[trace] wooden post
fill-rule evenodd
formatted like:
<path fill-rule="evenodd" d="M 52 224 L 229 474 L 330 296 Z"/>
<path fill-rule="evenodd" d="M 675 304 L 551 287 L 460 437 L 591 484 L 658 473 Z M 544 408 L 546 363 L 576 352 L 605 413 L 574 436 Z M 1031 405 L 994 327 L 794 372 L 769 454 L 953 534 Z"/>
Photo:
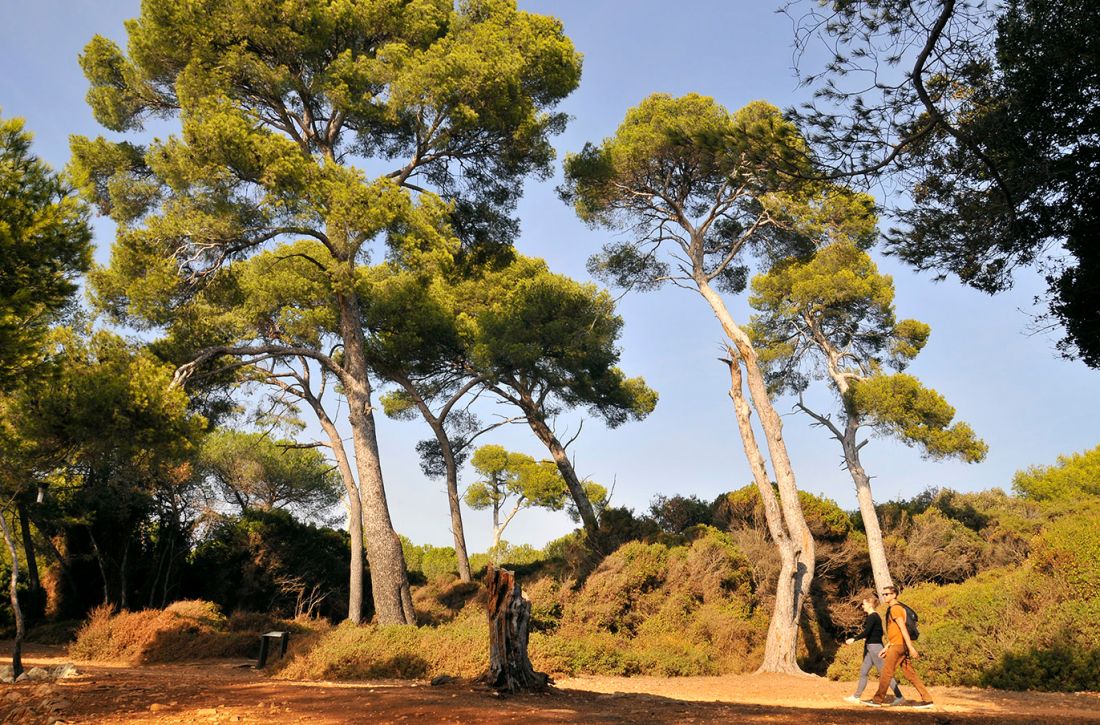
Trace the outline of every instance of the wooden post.
<path fill-rule="evenodd" d="M 496 568 L 490 563 L 486 571 L 487 607 L 490 636 L 490 663 L 488 671 L 483 677 L 484 683 L 495 689 L 511 693 L 522 692 L 544 692 L 551 681 L 548 675 L 533 671 L 527 652 L 531 607 L 529 601 L 523 596 L 514 572 Z"/>

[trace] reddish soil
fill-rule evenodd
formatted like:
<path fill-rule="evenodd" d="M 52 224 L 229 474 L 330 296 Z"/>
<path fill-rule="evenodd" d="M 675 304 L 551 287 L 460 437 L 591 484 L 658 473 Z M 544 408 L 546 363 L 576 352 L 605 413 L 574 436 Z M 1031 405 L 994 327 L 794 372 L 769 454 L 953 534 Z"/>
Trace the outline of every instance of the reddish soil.
<path fill-rule="evenodd" d="M 424 682 L 390 681 L 362 683 L 300 682 L 273 679 L 251 669 L 243 661 L 219 661 L 177 665 L 133 666 L 78 662 L 79 677 L 53 682 L 0 685 L 0 723 L 173 723 L 179 725 L 198 723 L 420 723 L 687 723 L 728 722 L 798 724 L 823 723 L 1019 723 L 1100 722 L 1100 694 L 1021 693 L 961 688 L 931 688 L 937 704 L 933 711 L 918 711 L 903 707 L 873 709 L 842 702 L 852 685 L 817 678 L 768 675 L 678 678 L 576 678 L 559 681 L 553 693 L 502 698 L 470 684 L 455 683 L 434 687 Z M 63 648 L 32 646 L 24 662 L 48 668 L 67 661 Z M 0 642 L 0 653 L 11 651 Z"/>

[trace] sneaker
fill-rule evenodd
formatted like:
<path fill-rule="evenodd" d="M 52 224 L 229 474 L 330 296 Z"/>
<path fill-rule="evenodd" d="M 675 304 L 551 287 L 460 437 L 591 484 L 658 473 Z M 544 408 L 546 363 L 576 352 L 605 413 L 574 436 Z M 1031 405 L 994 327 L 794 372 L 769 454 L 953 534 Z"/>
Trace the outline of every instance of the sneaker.
<path fill-rule="evenodd" d="M 851 695 L 844 698 L 846 702 L 857 704 L 861 702 L 860 698 L 853 695 Z"/>
<path fill-rule="evenodd" d="M 865 706 L 874 707 L 883 707 L 884 705 L 873 700 L 861 700 L 860 703 Z"/>
<path fill-rule="evenodd" d="M 905 702 L 905 698 L 902 696 L 895 696 L 892 703 L 894 705 L 899 705 Z"/>
<path fill-rule="evenodd" d="M 930 709 L 934 707 L 934 703 L 931 701 L 921 701 L 913 705 L 914 708 L 919 709 Z"/>

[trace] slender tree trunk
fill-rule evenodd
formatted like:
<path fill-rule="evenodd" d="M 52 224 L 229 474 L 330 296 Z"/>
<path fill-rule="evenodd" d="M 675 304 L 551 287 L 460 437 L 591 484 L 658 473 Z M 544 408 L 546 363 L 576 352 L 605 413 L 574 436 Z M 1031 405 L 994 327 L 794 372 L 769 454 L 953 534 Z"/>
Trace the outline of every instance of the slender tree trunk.
<path fill-rule="evenodd" d="M 761 499 L 769 532 L 780 556 L 781 566 L 776 585 L 775 603 L 766 641 L 764 660 L 758 671 L 766 672 L 777 671 L 783 672 L 798 671 L 796 659 L 799 611 L 794 609 L 798 551 L 797 543 L 789 536 L 781 507 L 768 475 L 766 464 L 751 424 L 751 409 L 745 397 L 740 361 L 734 350 L 730 349 L 731 358 L 728 362 L 731 375 L 730 396 L 732 400 L 745 454 Z"/>
<path fill-rule="evenodd" d="M 18 599 L 17 588 L 19 572 L 18 556 L 16 546 L 8 526 L 5 516 L 0 511 L 0 528 L 11 555 L 10 599 L 16 626 L 15 640 L 13 646 L 12 662 L 13 678 L 18 678 L 23 672 L 21 657 L 22 646 L 25 634 L 25 625 L 22 610 Z"/>
<path fill-rule="evenodd" d="M 470 582 L 472 578 L 465 538 L 458 488 L 458 466 L 450 440 L 443 423 L 428 411 L 427 407 L 417 394 L 416 398 L 422 414 L 432 429 L 439 444 L 444 462 L 447 492 L 451 521 L 451 529 L 453 536 L 459 577 L 461 582 Z M 412 389 L 410 384 L 406 389 Z"/>
<path fill-rule="evenodd" d="M 524 411 L 530 426 L 535 435 L 549 450 L 566 484 L 591 544 L 598 545 L 599 529 L 596 515 L 563 445 L 546 423 L 530 398 L 523 400 L 526 404 Z"/>
<path fill-rule="evenodd" d="M 856 441 L 858 423 L 853 416 L 849 418 L 842 441 L 846 464 L 856 488 L 857 499 L 867 539 L 868 549 L 877 593 L 885 587 L 893 585 L 888 565 L 880 524 L 872 495 L 869 477 L 863 469 L 859 456 L 859 447 Z"/>
<path fill-rule="evenodd" d="M 730 368 L 737 394 L 742 398 L 741 364 L 753 406 L 758 414 L 775 475 L 783 523 L 790 543 L 785 546 L 776 540 L 782 558 L 794 556 L 792 561 L 784 561 L 763 662 L 759 671 L 800 673 L 796 658 L 798 627 L 804 598 L 808 595 L 815 564 L 815 548 L 812 536 L 801 509 L 796 482 L 782 435 L 782 423 L 769 398 L 766 383 L 748 335 L 734 321 L 721 297 L 711 288 L 704 278 L 695 279 L 699 291 L 711 308 L 733 346 L 729 348 L 730 354 L 737 353 Z M 741 414 L 737 415 L 745 447 L 760 450 L 753 437 L 750 445 L 741 426 Z"/>
<path fill-rule="evenodd" d="M 36 592 L 41 589 L 40 578 L 36 560 L 36 554 L 25 503 L 19 501 L 17 508 L 19 518 L 22 540 L 27 566 L 28 585 L 30 590 Z"/>
<path fill-rule="evenodd" d="M 348 379 L 344 381 L 344 391 L 348 404 L 356 466 L 363 505 L 363 523 L 367 554 L 371 569 L 371 579 L 376 621 L 385 624 L 414 624 L 415 617 L 401 545 L 389 514 L 379 457 L 366 354 L 361 312 L 357 298 L 339 293 L 340 326 L 344 344 L 344 366 L 348 373 Z"/>
<path fill-rule="evenodd" d="M 100 549 L 91 530 L 91 527 L 86 525 L 90 542 L 92 546 L 94 555 L 101 574 L 103 588 L 104 604 L 113 604 L 110 598 L 109 591 L 108 578 L 104 560 Z"/>
<path fill-rule="evenodd" d="M 128 610 L 127 579 L 126 571 L 128 560 L 128 555 L 130 548 L 130 539 L 127 538 L 121 560 L 119 572 L 120 582 L 120 596 L 119 600 L 120 604 L 120 608 L 123 612 Z"/>
<path fill-rule="evenodd" d="M 322 428 L 328 437 L 345 488 L 350 546 L 348 620 L 359 625 L 363 620 L 363 595 L 364 585 L 363 554 L 364 548 L 362 520 L 362 508 L 360 494 L 351 465 L 338 430 L 316 398 L 309 394 L 305 398 L 314 409 Z"/>

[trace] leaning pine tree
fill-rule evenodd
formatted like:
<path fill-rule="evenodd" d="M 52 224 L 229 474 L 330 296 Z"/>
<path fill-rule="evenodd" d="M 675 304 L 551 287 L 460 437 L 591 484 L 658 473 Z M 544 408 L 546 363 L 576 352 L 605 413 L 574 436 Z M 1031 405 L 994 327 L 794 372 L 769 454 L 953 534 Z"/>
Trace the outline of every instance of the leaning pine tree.
<path fill-rule="evenodd" d="M 752 280 L 751 306 L 757 311 L 748 329 L 774 394 L 785 391 L 799 394 L 798 408 L 828 430 L 841 445 L 844 461 L 855 485 L 877 591 L 893 584 L 869 480 L 859 455 L 867 440 L 860 440 L 861 429 L 895 438 L 935 459 L 957 457 L 968 462 L 982 461 L 988 448 L 965 422 L 953 422 L 954 410 L 937 391 L 924 387 L 916 378 L 902 372 L 923 348 L 931 331 L 927 325 L 917 320 L 896 320 L 893 304 L 894 291 L 892 278 L 879 272 L 873 260 L 850 239 L 838 239 L 808 259 L 788 258 Z M 802 395 L 812 377 L 825 377 L 840 401 L 838 418 L 809 408 Z"/>
<path fill-rule="evenodd" d="M 629 112 L 614 136 L 567 158 L 562 195 L 586 222 L 626 231 L 626 240 L 610 244 L 590 261 L 590 271 L 621 287 L 648 290 L 669 282 L 698 292 L 721 325 L 729 355 L 730 391 L 744 450 L 763 501 L 769 532 L 778 549 L 782 563 L 761 671 L 797 672 L 796 647 L 801 610 L 812 580 L 815 562 L 814 542 L 802 512 L 795 479 L 782 435 L 782 423 L 770 400 L 765 377 L 747 331 L 734 320 L 720 291 L 741 292 L 747 280 L 746 256 L 775 260 L 793 253 L 806 255 L 838 229 L 861 235 L 874 233 L 872 200 L 837 186 L 805 181 L 808 169 L 793 169 L 806 158 L 805 146 L 794 127 L 771 105 L 757 101 L 732 114 L 711 99 L 693 93 L 678 99 L 656 93 Z M 778 489 L 778 500 L 750 419 L 751 409 L 759 416 Z"/>
<path fill-rule="evenodd" d="M 386 0 L 276 0 L 260 3 L 248 0 L 144 0 L 140 17 L 127 23 L 128 51 L 97 35 L 79 59 L 92 87 L 87 97 L 98 121 L 115 132 L 138 131 L 149 116 L 178 120 L 181 132 L 146 144 L 73 138 L 73 177 L 119 225 L 110 266 L 94 275 L 93 284 L 106 309 L 132 324 L 166 332 L 165 348 L 184 366 L 180 379 L 204 366 L 238 367 L 310 407 L 323 426 L 346 489 L 352 545 L 349 620 L 361 620 L 363 576 L 360 553 L 365 539 L 376 617 L 380 623 L 412 622 L 413 612 L 401 549 L 389 515 L 378 452 L 360 275 L 372 252 L 384 242 L 392 254 L 407 254 L 417 238 L 456 237 L 466 251 L 507 241 L 516 228 L 510 216 L 524 175 L 548 172 L 553 153 L 547 137 L 564 126 L 564 116 L 551 110 L 579 81 L 580 59 L 556 19 L 518 11 L 513 0 Z M 321 381 L 334 382 L 346 399 L 353 455 L 346 455 L 336 425 L 319 396 Z"/>

